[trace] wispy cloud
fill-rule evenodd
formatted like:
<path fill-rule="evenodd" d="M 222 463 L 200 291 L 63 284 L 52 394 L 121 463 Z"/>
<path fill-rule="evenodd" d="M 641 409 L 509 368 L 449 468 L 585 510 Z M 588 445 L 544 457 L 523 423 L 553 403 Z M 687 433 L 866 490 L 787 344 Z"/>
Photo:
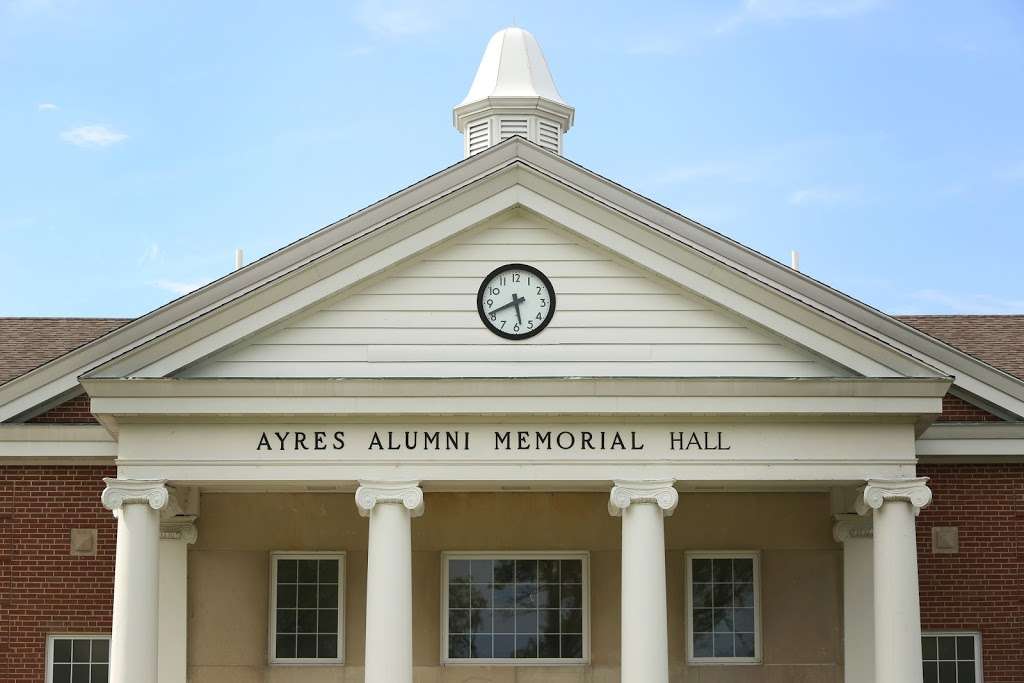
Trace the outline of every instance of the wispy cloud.
<path fill-rule="evenodd" d="M 747 182 L 751 180 L 754 174 L 751 169 L 742 164 L 730 162 L 707 162 L 702 164 L 684 165 L 671 168 L 656 176 L 655 181 L 662 184 L 683 184 L 706 180 L 718 180 L 732 182 Z"/>
<path fill-rule="evenodd" d="M 764 22 L 781 23 L 794 20 L 817 19 L 840 19 L 863 14 L 877 9 L 883 5 L 886 0 L 744 0 L 740 8 L 719 25 L 718 32 L 725 32 L 736 28 L 744 24 Z"/>
<path fill-rule="evenodd" d="M 183 282 L 161 279 L 151 284 L 157 288 L 182 296 L 198 289 L 204 286 L 210 282 L 209 280 L 204 280 L 193 282 Z"/>
<path fill-rule="evenodd" d="M 161 254 L 159 245 L 151 242 L 140 256 L 138 260 L 138 264 L 141 265 L 159 260 Z"/>
<path fill-rule="evenodd" d="M 927 289 L 914 292 L 911 297 L 918 301 L 940 307 L 937 312 L 945 312 L 963 314 L 1015 314 L 1024 313 L 1024 299 L 1008 299 L 986 294 L 965 294 L 932 289 Z"/>
<path fill-rule="evenodd" d="M 846 203 L 856 200 L 860 196 L 860 192 L 857 188 L 822 186 L 817 186 L 800 189 L 792 192 L 787 199 L 788 203 L 794 206 L 825 205 L 832 205 Z"/>
<path fill-rule="evenodd" d="M 53 111 L 59 109 L 58 105 L 51 103 L 48 102 L 44 103 L 40 103 L 37 107 L 39 111 Z"/>
<path fill-rule="evenodd" d="M 87 125 L 70 129 L 61 133 L 61 140 L 80 147 L 93 148 L 105 147 L 119 143 L 127 139 L 129 135 L 104 125 Z"/>
<path fill-rule="evenodd" d="M 359 4 L 355 14 L 356 21 L 371 33 L 381 37 L 398 38 L 428 33 L 439 29 L 442 25 L 442 15 L 443 3 L 433 3 L 422 0 L 365 0 Z"/>

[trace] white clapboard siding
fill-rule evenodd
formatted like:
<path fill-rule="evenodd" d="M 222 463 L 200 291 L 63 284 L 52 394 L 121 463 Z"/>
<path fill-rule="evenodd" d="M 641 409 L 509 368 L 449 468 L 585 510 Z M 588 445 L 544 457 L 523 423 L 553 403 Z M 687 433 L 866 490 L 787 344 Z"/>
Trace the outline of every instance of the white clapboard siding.
<path fill-rule="evenodd" d="M 483 225 L 425 253 L 421 257 L 328 300 L 316 307 L 182 372 L 185 377 L 389 377 L 596 376 L 666 376 L 673 377 L 746 376 L 818 377 L 849 374 L 803 349 L 787 343 L 695 295 L 616 258 L 613 254 L 533 215 L 521 211 Z M 525 262 L 540 268 L 552 281 L 558 300 L 552 323 L 541 334 L 524 341 L 505 341 L 485 329 L 477 314 L 475 297 L 482 278 L 495 268 L 509 262 Z"/>
<path fill-rule="evenodd" d="M 737 362 L 709 361 L 700 363 L 640 362 L 628 364 L 617 362 L 550 362 L 540 363 L 520 362 L 502 367 L 493 361 L 484 363 L 463 361 L 453 356 L 448 362 L 365 363 L 252 362 L 219 362 L 217 372 L 191 373 L 186 376 L 249 377 L 338 378 L 408 377 L 412 378 L 457 376 L 462 377 L 564 377 L 595 376 L 702 377 L 706 376 L 725 377 L 826 377 L 835 374 L 811 360 L 805 363 Z M 627 373 L 626 366 L 637 366 Z"/>

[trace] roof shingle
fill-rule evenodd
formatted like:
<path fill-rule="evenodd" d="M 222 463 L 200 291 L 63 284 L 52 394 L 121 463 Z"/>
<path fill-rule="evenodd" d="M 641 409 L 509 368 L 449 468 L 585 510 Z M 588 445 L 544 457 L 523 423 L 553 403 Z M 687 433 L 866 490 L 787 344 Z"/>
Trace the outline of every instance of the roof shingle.
<path fill-rule="evenodd" d="M 902 315 L 895 318 L 1011 375 L 1024 379 L 1024 315 Z"/>
<path fill-rule="evenodd" d="M 127 323 L 132 319 L 116 318 L 58 318 L 50 317 L 28 318 L 0 317 L 0 384 L 5 383 L 109 332 Z"/>

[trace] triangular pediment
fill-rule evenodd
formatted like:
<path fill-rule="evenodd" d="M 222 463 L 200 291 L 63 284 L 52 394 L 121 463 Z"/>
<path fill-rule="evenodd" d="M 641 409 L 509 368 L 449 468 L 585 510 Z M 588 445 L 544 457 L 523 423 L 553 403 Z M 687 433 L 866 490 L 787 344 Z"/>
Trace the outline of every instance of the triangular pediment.
<path fill-rule="evenodd" d="M 852 373 L 767 331 L 694 293 L 627 262 L 614 253 L 528 210 L 514 209 L 461 232 L 412 260 L 329 299 L 308 311 L 178 373 L 179 377 L 545 377 L 557 376 L 635 377 L 813 377 L 848 376 Z M 476 296 L 482 279 L 494 269 L 511 262 L 530 264 L 549 276 L 556 293 L 556 310 L 549 325 L 539 334 L 524 340 L 507 340 L 488 330 L 478 315 Z"/>
<path fill-rule="evenodd" d="M 513 344 L 520 365 L 545 362 L 555 376 L 584 371 L 576 363 L 610 363 L 603 371 L 636 372 L 639 365 L 668 377 L 735 376 L 741 371 L 724 363 L 766 363 L 742 376 L 906 378 L 954 377 L 957 387 L 1011 414 L 1024 415 L 1024 383 L 585 169 L 515 137 L 401 191 L 0 387 L 0 421 L 22 420 L 81 390 L 80 379 L 151 378 L 217 376 L 230 362 L 249 363 L 258 352 L 311 328 L 328 337 L 327 344 L 305 343 L 307 363 L 399 363 L 403 343 L 389 344 L 378 335 L 414 337 L 440 355 L 452 327 L 356 326 L 370 311 L 350 307 L 372 305 L 408 273 L 429 273 L 446 260 L 430 256 L 491 247 L 466 240 L 500 238 L 498 221 L 509 219 L 509 210 L 536 217 L 543 225 L 522 227 L 565 244 L 515 245 L 520 254 L 507 260 L 538 258 L 554 249 L 579 253 L 573 270 L 580 279 L 596 264 L 604 262 L 643 292 L 619 291 L 620 298 L 643 294 L 649 304 L 659 297 L 677 308 L 644 309 L 639 301 L 621 314 L 624 327 L 554 326 L 532 342 Z M 474 310 L 460 312 L 456 348 L 469 352 L 460 362 L 491 363 L 494 346 L 481 328 L 472 329 Z M 557 314 L 561 324 L 594 313 L 570 309 L 586 296 L 609 305 L 615 292 L 564 290 L 569 297 Z M 453 270 L 445 277 L 479 278 L 482 264 L 506 260 L 494 254 L 461 275 Z M 612 351 L 616 354 L 592 360 L 565 360 L 565 355 Z M 714 353 L 704 373 L 680 363 L 699 363 L 703 352 Z M 351 361 L 335 355 L 344 346 L 364 346 Z M 412 363 L 430 376 L 433 361 L 422 355 Z M 593 344 L 588 329 L 617 330 Z M 312 326 L 309 320 L 337 319 L 339 328 Z M 552 361 L 537 361 L 542 346 L 559 355 Z M 690 320 L 662 328 L 651 321 Z M 417 316 L 448 319 L 422 309 Z M 385 319 L 398 311 L 374 311 Z M 701 316 L 717 323 L 697 325 Z M 290 350 L 273 350 L 287 359 Z M 341 344 L 332 335 L 348 335 Z M 429 296 L 451 296 L 439 290 Z"/>

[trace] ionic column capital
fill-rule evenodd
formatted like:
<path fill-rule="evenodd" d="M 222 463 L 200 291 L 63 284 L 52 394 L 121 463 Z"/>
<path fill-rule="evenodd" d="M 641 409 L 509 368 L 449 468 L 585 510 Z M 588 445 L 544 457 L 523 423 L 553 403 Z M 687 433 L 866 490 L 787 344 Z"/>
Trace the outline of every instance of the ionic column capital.
<path fill-rule="evenodd" d="M 110 478 L 103 478 L 106 486 L 101 496 L 101 501 L 104 506 L 113 512 L 116 517 L 123 506 L 129 504 L 147 504 L 154 510 L 159 510 L 168 504 L 169 493 L 164 480 L 141 480 Z"/>
<path fill-rule="evenodd" d="M 884 503 L 893 501 L 908 502 L 913 506 L 915 515 L 932 501 L 932 491 L 927 485 L 928 477 L 902 479 L 871 479 L 861 488 L 854 506 L 858 514 L 864 515 L 871 511 L 880 509 Z"/>
<path fill-rule="evenodd" d="M 848 513 L 850 514 L 839 514 L 835 515 L 835 522 L 833 528 L 833 538 L 840 543 L 845 543 L 852 539 L 869 539 L 873 537 L 873 521 L 871 517 L 863 516 L 856 514 Z"/>
<path fill-rule="evenodd" d="M 621 516 L 624 511 L 632 505 L 644 503 L 655 504 L 664 512 L 665 516 L 670 516 L 674 511 L 678 503 L 679 495 L 673 485 L 675 479 L 643 480 L 636 481 L 616 480 L 611 490 L 608 507 L 611 516 Z"/>
<path fill-rule="evenodd" d="M 413 517 L 421 516 L 424 511 L 424 497 L 418 481 L 361 481 L 355 495 L 355 501 L 361 516 L 368 517 L 376 505 L 382 503 L 391 503 L 400 504 L 410 511 Z"/>

